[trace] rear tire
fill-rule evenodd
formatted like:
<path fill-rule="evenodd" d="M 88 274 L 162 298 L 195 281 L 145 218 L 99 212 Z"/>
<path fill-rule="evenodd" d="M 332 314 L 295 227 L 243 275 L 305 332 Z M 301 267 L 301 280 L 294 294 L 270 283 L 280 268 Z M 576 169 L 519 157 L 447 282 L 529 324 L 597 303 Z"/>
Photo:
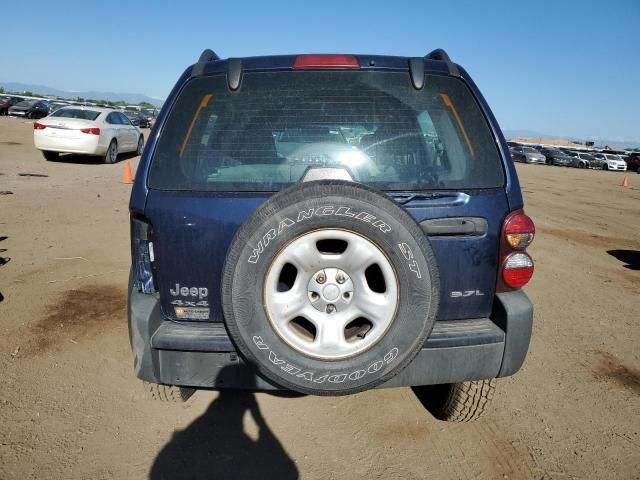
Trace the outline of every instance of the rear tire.
<path fill-rule="evenodd" d="M 48 151 L 42 151 L 42 153 L 44 157 L 47 161 L 52 161 L 52 162 L 60 160 L 59 159 L 59 154 L 58 152 Z"/>
<path fill-rule="evenodd" d="M 143 386 L 152 399 L 163 402 L 172 403 L 184 403 L 195 393 L 195 389 L 183 387 L 159 384 L 143 381 Z"/>
<path fill-rule="evenodd" d="M 411 387 L 415 394 L 426 409 L 436 418 L 443 421 L 458 422 L 467 422 L 476 420 L 483 415 L 495 391 L 496 379 L 489 379 L 451 384 Z"/>
<path fill-rule="evenodd" d="M 117 160 L 118 153 L 117 146 L 117 141 L 114 139 L 112 139 L 107 150 L 103 159 L 104 164 L 112 164 L 116 162 Z"/>
<path fill-rule="evenodd" d="M 138 156 L 142 155 L 144 147 L 144 139 L 142 135 L 139 138 L 137 146 L 136 153 Z"/>
<path fill-rule="evenodd" d="M 605 172 L 606 171 L 608 170 L 608 167 L 605 163 L 602 168 Z"/>

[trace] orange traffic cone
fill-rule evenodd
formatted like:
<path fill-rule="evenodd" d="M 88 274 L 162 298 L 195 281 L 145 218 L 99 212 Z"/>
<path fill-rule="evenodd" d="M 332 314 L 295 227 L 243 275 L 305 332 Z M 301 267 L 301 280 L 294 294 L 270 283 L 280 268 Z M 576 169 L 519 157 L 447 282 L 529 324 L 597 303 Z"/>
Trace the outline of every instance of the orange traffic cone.
<path fill-rule="evenodd" d="M 628 176 L 625 176 L 621 185 L 621 186 L 626 188 L 627 186 L 628 188 Z"/>
<path fill-rule="evenodd" d="M 133 183 L 133 179 L 131 169 L 130 161 L 126 160 L 124 164 L 123 176 L 123 180 L 122 180 L 124 184 L 131 184 Z"/>

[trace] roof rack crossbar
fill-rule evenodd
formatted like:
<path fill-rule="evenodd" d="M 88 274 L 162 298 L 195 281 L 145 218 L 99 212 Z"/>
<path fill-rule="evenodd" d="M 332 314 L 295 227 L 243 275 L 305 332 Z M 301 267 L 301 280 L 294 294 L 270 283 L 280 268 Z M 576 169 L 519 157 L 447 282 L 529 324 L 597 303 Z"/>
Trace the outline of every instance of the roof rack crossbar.
<path fill-rule="evenodd" d="M 191 74 L 191 76 L 198 76 L 202 74 L 204 70 L 204 66 L 211 61 L 215 61 L 220 59 L 216 53 L 210 49 L 205 49 L 201 54 L 197 63 L 193 67 Z"/>
<path fill-rule="evenodd" d="M 447 66 L 450 75 L 456 76 L 460 76 L 459 70 L 455 64 L 451 60 L 449 56 L 444 49 L 437 48 L 428 54 L 423 58 L 432 60 L 443 61 Z"/>

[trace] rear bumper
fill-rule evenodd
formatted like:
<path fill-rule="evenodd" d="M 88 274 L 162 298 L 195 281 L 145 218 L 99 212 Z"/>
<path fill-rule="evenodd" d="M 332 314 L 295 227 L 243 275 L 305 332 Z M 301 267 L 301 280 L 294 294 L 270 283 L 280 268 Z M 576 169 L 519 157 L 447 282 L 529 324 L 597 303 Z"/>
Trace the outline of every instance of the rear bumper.
<path fill-rule="evenodd" d="M 164 319 L 159 302 L 155 297 L 130 290 L 129 303 L 129 331 L 136 375 L 143 380 L 156 383 L 214 389 L 233 388 L 257 390 L 276 390 L 280 388 L 256 374 L 239 356 L 222 324 L 187 322 L 178 323 Z M 520 369 L 526 356 L 531 335 L 533 306 L 523 291 L 496 294 L 491 318 L 436 322 L 435 328 L 416 357 L 402 372 L 380 387 L 414 386 L 478 380 L 512 375 Z"/>
<path fill-rule="evenodd" d="M 89 155 L 101 155 L 106 153 L 106 146 L 100 144 L 100 136 L 96 135 L 84 134 L 83 138 L 69 138 L 49 136 L 44 134 L 40 131 L 34 129 L 34 144 L 36 148 L 40 150 L 64 153 L 69 153 Z"/>

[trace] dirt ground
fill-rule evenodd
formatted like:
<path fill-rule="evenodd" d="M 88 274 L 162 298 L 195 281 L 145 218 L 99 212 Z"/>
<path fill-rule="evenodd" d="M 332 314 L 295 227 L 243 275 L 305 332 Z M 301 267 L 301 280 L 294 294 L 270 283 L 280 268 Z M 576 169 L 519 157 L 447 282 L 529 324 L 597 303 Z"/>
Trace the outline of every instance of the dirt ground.
<path fill-rule="evenodd" d="M 355 478 L 546 479 L 640 479 L 640 175 L 629 173 L 629 188 L 620 187 L 624 174 L 532 165 L 518 165 L 527 211 L 536 221 L 538 232 L 531 252 L 536 261 L 536 275 L 526 290 L 535 305 L 534 335 L 526 365 L 515 377 L 500 380 L 490 413 L 474 424 L 446 424 L 429 416 L 409 389 L 378 390 L 341 398 L 285 397 L 263 394 L 199 392 L 185 405 L 167 405 L 149 401 L 133 374 L 126 327 L 126 286 L 130 257 L 127 207 L 130 187 L 121 183 L 123 164 L 104 165 L 88 159 L 48 164 L 34 147 L 30 122 L 0 116 L 0 190 L 14 193 L 0 195 L 0 257 L 11 259 L 0 267 L 0 479 L 93 479 L 258 478 L 351 479 Z"/>

